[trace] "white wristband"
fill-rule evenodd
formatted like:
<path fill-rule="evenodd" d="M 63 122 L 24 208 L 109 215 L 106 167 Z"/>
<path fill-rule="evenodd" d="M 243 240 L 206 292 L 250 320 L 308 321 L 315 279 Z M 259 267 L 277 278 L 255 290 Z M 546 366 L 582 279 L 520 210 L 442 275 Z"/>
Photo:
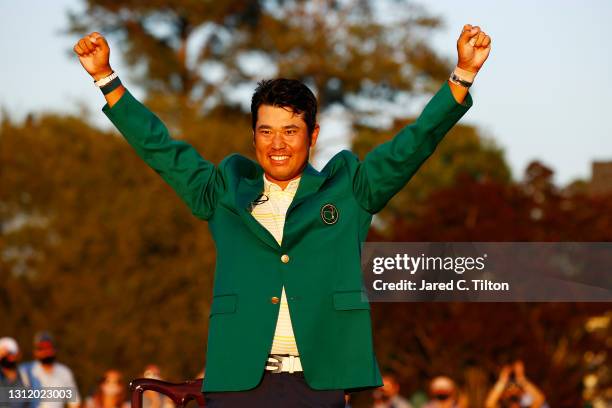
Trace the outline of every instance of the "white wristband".
<path fill-rule="evenodd" d="M 94 82 L 95 86 L 99 87 L 100 88 L 108 84 L 109 83 L 119 75 L 117 73 L 113 71 L 113 73 L 107 76 L 102 78 L 99 80 Z"/>

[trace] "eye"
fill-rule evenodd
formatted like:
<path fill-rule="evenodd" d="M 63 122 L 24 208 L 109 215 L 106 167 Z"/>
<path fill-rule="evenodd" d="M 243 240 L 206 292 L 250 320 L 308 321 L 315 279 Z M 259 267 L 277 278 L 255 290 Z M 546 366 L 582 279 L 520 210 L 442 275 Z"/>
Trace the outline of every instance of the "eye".
<path fill-rule="evenodd" d="M 289 135 L 294 135 L 298 132 L 297 131 L 296 129 L 288 129 L 287 131 L 286 129 L 286 134 Z"/>

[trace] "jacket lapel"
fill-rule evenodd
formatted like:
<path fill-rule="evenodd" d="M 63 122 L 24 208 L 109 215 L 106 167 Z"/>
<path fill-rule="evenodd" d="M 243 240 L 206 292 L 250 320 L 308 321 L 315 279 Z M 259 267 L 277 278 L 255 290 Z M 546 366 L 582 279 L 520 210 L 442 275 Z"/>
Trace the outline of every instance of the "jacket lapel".
<path fill-rule="evenodd" d="M 292 209 L 298 206 L 310 195 L 318 191 L 323 182 L 325 181 L 326 177 L 318 171 L 308 162 L 302 174 L 296 194 L 292 202 L 287 211 L 286 217 L 288 218 Z"/>
<path fill-rule="evenodd" d="M 259 164 L 255 164 L 255 169 L 253 177 L 241 177 L 238 186 L 236 197 L 236 206 L 239 214 L 248 228 L 260 239 L 268 245 L 275 249 L 279 249 L 280 247 L 273 235 L 254 218 L 250 211 L 251 203 L 258 198 L 263 191 L 263 169 Z M 326 178 L 309 163 L 302 173 L 297 192 L 288 209 L 286 215 L 285 228 L 291 211 L 319 189 Z M 283 244 L 286 240 L 285 233 L 283 233 Z"/>
<path fill-rule="evenodd" d="M 255 164 L 255 175 L 253 178 L 241 177 L 238 186 L 236 197 L 236 205 L 238 213 L 247 227 L 260 239 L 265 243 L 275 249 L 279 249 L 280 247 L 273 235 L 252 216 L 251 211 L 251 206 L 254 200 L 256 200 L 263 191 L 263 170 L 260 165 Z"/>

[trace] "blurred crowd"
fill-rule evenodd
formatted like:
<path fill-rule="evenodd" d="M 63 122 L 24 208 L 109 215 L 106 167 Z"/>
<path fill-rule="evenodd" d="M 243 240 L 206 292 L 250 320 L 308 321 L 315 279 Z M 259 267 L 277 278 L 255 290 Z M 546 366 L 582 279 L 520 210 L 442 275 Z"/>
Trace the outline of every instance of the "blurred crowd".
<path fill-rule="evenodd" d="M 407 398 L 401 394 L 399 382 L 393 374 L 387 374 L 383 376 L 383 386 L 373 392 L 373 403 L 372 408 L 468 408 L 476 405 L 469 401 L 466 393 L 459 388 L 454 380 L 446 376 L 436 376 L 429 381 L 428 389 L 424 392 L 418 392 Z M 543 392 L 526 377 L 523 361 L 517 361 L 510 365 L 503 366 L 496 384 L 488 391 L 484 406 L 486 408 L 549 408 Z"/>
<path fill-rule="evenodd" d="M 127 383 L 121 372 L 115 369 L 108 369 L 98 378 L 94 389 L 84 398 L 80 395 L 78 387 L 71 369 L 57 360 L 57 350 L 54 338 L 47 331 L 35 334 L 34 343 L 33 361 L 21 362 L 22 355 L 17 341 L 10 337 L 0 337 L 0 387 L 18 389 L 40 390 L 49 387 L 61 387 L 72 392 L 71 397 L 56 401 L 44 401 L 33 398 L 12 398 L 5 394 L 0 402 L 0 407 L 15 408 L 58 408 L 66 406 L 70 408 L 130 408 Z M 168 398 L 156 392 L 146 391 L 143 395 L 143 408 L 174 408 L 173 402 Z M 162 380 L 160 369 L 155 365 L 148 365 L 144 370 L 141 377 Z"/>
<path fill-rule="evenodd" d="M 34 338 L 33 361 L 22 362 L 19 344 L 11 337 L 0 337 L 0 387 L 7 388 L 41 389 L 48 387 L 65 387 L 75 393 L 72 398 L 62 401 L 50 402 L 24 398 L 16 399 L 12 402 L 0 401 L 0 407 L 19 408 L 57 408 L 65 406 L 72 408 L 129 408 L 129 398 L 126 380 L 118 369 L 110 369 L 102 373 L 93 390 L 83 399 L 80 394 L 73 374 L 70 368 L 57 360 L 57 350 L 54 338 L 47 332 L 38 332 Z M 388 373 L 383 376 L 384 385 L 371 393 L 372 408 L 467 408 L 472 406 L 467 397 L 453 379 L 446 376 L 438 376 L 431 379 L 427 391 L 406 397 L 402 395 L 398 380 L 393 374 Z M 523 362 L 517 361 L 510 365 L 503 366 L 493 387 L 487 392 L 484 408 L 548 408 L 544 394 L 534 383 L 527 378 Z M 175 408 L 170 399 L 156 392 L 146 391 L 143 395 L 143 408 Z M 150 364 L 143 370 L 142 377 L 163 380 L 159 367 Z M 350 393 L 346 395 L 346 407 L 351 407 Z M 197 378 L 204 375 L 203 370 Z"/>

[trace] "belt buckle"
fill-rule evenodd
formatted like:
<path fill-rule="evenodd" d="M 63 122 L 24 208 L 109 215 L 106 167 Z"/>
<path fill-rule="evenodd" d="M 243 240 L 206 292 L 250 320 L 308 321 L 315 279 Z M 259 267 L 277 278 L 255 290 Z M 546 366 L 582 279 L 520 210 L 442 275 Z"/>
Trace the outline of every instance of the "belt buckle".
<path fill-rule="evenodd" d="M 280 373 L 282 372 L 283 362 L 283 356 L 276 355 L 272 354 L 269 354 L 268 358 L 268 362 L 266 365 L 266 370 L 270 371 L 272 373 Z M 268 370 L 268 366 L 276 367 L 276 369 L 274 370 Z M 271 359 L 275 361 L 270 361 Z"/>

